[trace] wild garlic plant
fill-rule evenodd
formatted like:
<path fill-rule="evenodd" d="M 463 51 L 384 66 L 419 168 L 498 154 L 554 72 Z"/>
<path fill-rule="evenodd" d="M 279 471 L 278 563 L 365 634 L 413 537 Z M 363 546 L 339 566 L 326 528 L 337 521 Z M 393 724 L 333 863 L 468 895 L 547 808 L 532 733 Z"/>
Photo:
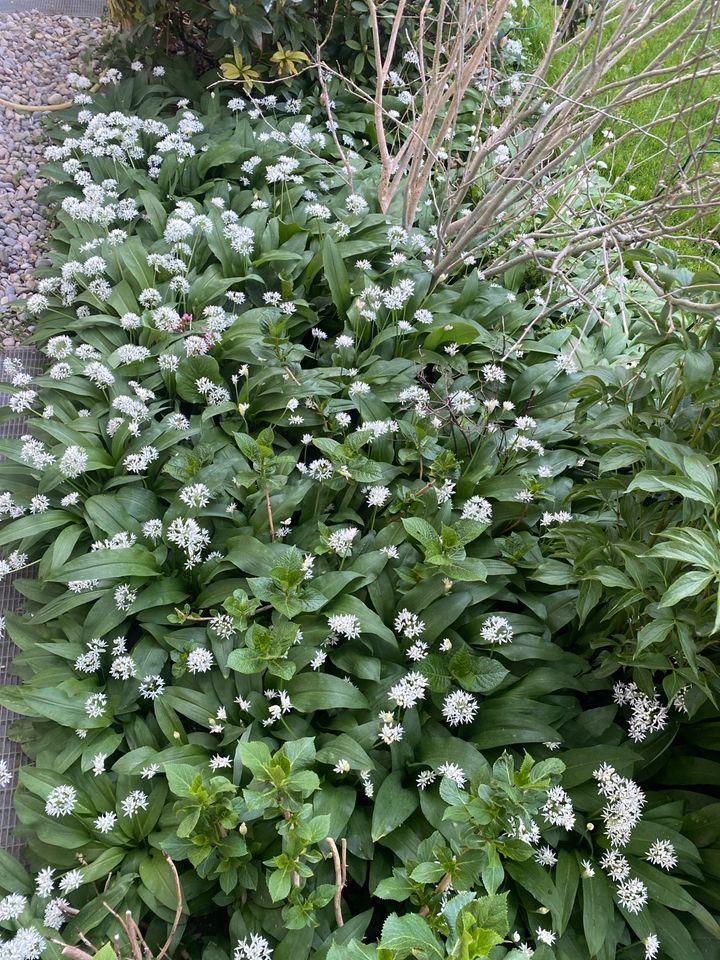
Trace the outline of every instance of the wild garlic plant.
<path fill-rule="evenodd" d="M 56 955 L 57 928 L 71 947 L 103 942 L 121 931 L 116 913 L 129 910 L 151 952 L 171 938 L 173 955 L 264 958 L 291 950 L 300 957 L 479 956 L 497 947 L 510 956 L 610 957 L 621 946 L 653 958 L 658 939 L 693 956 L 669 904 L 714 935 L 718 924 L 686 877 L 697 876 L 698 850 L 681 832 L 683 809 L 649 799 L 629 775 L 646 771 L 656 741 L 631 745 L 615 721 L 611 682 L 598 679 L 572 647 L 577 589 L 567 588 L 557 532 L 583 530 L 568 501 L 582 452 L 573 447 L 578 336 L 572 325 L 529 325 L 537 306 L 466 264 L 436 284 L 425 262 L 432 231 L 405 229 L 380 212 L 363 178 L 371 164 L 360 143 L 345 143 L 355 175 L 352 191 L 320 103 L 268 97 L 256 103 L 204 92 L 193 106 L 162 79 L 138 72 L 64 116 L 46 166 L 57 210 L 56 253 L 28 306 L 39 318 L 47 371 L 33 378 L 12 360 L 2 370 L 11 395 L 3 417 L 25 416 L 25 435 L 1 442 L 4 569 L 27 600 L 26 616 L 6 615 L 23 684 L 2 689 L 2 702 L 30 719 L 17 730 L 31 763 L 21 769 L 16 805 L 35 878 L 18 865 L 7 870 L 3 954 L 18 960 Z M 169 858 L 176 864 L 183 895 L 180 919 Z"/>

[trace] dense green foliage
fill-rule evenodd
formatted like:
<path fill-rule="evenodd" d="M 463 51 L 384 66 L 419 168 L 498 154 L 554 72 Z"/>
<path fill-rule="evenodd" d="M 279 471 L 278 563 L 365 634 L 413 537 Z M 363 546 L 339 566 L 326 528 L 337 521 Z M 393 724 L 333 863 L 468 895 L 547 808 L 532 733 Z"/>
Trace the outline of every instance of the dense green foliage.
<path fill-rule="evenodd" d="M 315 56 L 318 44 L 322 44 L 323 56 L 327 62 L 340 67 L 345 74 L 360 79 L 368 75 L 374 66 L 371 31 L 367 5 L 363 0 L 339 0 L 331 4 L 312 0 L 290 0 L 269 4 L 256 0 L 148 0 L 119 0 L 110 5 L 111 16 L 121 27 L 121 33 L 110 41 L 115 59 L 130 60 L 137 56 L 153 55 L 157 48 L 179 48 L 204 65 L 239 56 L 245 70 L 251 69 L 253 83 L 290 76 L 307 64 L 295 54 Z M 394 0 L 383 5 L 380 23 L 384 38 L 397 6 Z M 413 1 L 407 8 L 407 23 L 413 24 L 421 5 Z"/>
<path fill-rule="evenodd" d="M 272 943 L 276 960 L 401 960 L 405 957 L 611 959 L 663 956 L 685 960 L 720 957 L 720 827 L 712 787 L 719 783 L 718 738 L 715 642 L 718 580 L 716 367 L 720 353 L 711 307 L 677 311 L 669 333 L 665 302 L 636 281 L 595 291 L 594 297 L 547 312 L 550 289 L 522 270 L 490 283 L 472 262 L 433 284 L 431 213 L 409 235 L 376 209 L 377 162 L 370 143 L 340 128 L 354 171 L 353 192 L 318 99 L 270 98 L 248 104 L 169 68 L 163 78 L 138 71 L 62 117 L 49 153 L 47 199 L 57 209 L 53 262 L 27 306 L 38 315 L 48 370 L 32 379 L 13 361 L 2 369 L 12 397 L 3 417 L 27 416 L 26 436 L 1 442 L 3 573 L 16 576 L 35 565 L 39 578 L 17 579 L 28 613 L 6 618 L 23 684 L 2 690 L 2 702 L 27 718 L 15 729 L 29 757 L 16 800 L 31 869 L 62 873 L 59 890 L 79 912 L 68 920 L 49 879 L 3 857 L 1 914 L 13 959 L 38 956 L 15 930 L 101 943 L 121 928 L 101 902 L 132 912 L 154 952 L 164 943 L 178 900 L 166 851 L 179 870 L 184 906 L 172 950 L 175 956 L 264 960 Z M 714 279 L 666 270 L 656 274 L 677 297 L 711 300 Z"/>

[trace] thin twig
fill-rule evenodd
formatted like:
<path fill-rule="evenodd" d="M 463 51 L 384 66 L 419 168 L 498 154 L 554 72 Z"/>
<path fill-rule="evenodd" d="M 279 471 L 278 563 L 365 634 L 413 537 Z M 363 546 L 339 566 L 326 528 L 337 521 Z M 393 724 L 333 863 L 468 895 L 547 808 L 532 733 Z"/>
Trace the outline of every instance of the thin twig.
<path fill-rule="evenodd" d="M 170 933 L 164 945 L 154 960 L 162 960 L 162 958 L 167 952 L 173 940 L 179 924 L 183 908 L 183 898 L 179 875 L 175 865 L 172 859 L 166 851 L 162 852 L 173 874 L 177 900 L 177 904 L 175 916 Z"/>
<path fill-rule="evenodd" d="M 126 919 L 131 930 L 139 947 L 145 955 L 146 960 L 153 960 L 153 955 L 140 930 L 139 926 L 135 920 L 129 909 L 126 913 Z"/>
<path fill-rule="evenodd" d="M 442 894 L 447 890 L 451 883 L 452 879 L 452 875 L 450 872 L 446 872 L 434 889 L 435 894 Z M 428 905 L 424 905 L 420 908 L 419 913 L 422 916 L 426 916 L 429 914 L 430 910 Z"/>
<path fill-rule="evenodd" d="M 344 922 L 342 914 L 342 891 L 345 884 L 345 867 L 343 861 L 345 857 L 346 841 L 341 841 L 344 845 L 343 852 L 343 859 L 342 861 L 335 840 L 329 837 L 325 839 L 330 848 L 335 870 L 335 884 L 336 888 L 334 898 L 335 919 L 338 927 L 344 926 Z"/>
<path fill-rule="evenodd" d="M 70 960 L 93 960 L 92 955 L 75 946 L 66 944 L 62 941 L 55 938 L 49 938 L 51 942 L 62 948 L 62 954 L 72 959 Z"/>
<path fill-rule="evenodd" d="M 269 490 L 268 486 L 265 486 L 265 495 L 266 507 L 268 519 L 271 538 L 271 542 L 275 543 L 275 531 Z"/>
<path fill-rule="evenodd" d="M 125 919 L 120 916 L 107 902 L 103 900 L 103 905 L 110 914 L 115 917 L 122 927 L 126 934 L 129 940 L 131 939 L 130 932 Z"/>

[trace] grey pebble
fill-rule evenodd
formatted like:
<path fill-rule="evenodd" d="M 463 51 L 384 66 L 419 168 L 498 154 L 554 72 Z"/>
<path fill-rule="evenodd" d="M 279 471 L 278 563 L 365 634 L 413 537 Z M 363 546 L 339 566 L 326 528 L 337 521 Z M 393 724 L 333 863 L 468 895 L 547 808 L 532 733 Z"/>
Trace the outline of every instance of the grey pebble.
<path fill-rule="evenodd" d="M 40 114 L 19 112 L 8 108 L 0 108 L 0 335 L 3 347 L 16 346 L 35 328 L 26 314 L 19 312 L 13 300 L 36 289 L 32 273 L 36 266 L 50 266 L 45 239 L 52 225 L 43 214 L 44 208 L 37 202 L 37 195 L 44 182 L 38 174 L 46 145 Z M 82 56 L 84 51 L 95 48 L 108 32 L 108 25 L 101 20 L 47 15 L 35 11 L 0 14 L 0 95 L 3 99 L 29 105 L 58 104 L 72 98 L 74 91 L 65 78 L 69 72 L 85 75 L 87 71 Z M 27 64 L 32 64 L 32 73 L 27 71 Z"/>

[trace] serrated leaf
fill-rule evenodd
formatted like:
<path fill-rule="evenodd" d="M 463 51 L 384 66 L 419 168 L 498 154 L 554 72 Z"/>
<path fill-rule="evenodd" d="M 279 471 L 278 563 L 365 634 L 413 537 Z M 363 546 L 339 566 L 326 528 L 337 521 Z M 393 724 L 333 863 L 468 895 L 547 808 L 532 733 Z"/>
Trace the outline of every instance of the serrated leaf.
<path fill-rule="evenodd" d="M 383 926 L 380 941 L 381 949 L 391 950 L 401 958 L 410 954 L 428 957 L 443 957 L 443 953 L 438 940 L 426 920 L 417 914 L 410 913 L 401 917 L 393 913 L 386 920 Z"/>

